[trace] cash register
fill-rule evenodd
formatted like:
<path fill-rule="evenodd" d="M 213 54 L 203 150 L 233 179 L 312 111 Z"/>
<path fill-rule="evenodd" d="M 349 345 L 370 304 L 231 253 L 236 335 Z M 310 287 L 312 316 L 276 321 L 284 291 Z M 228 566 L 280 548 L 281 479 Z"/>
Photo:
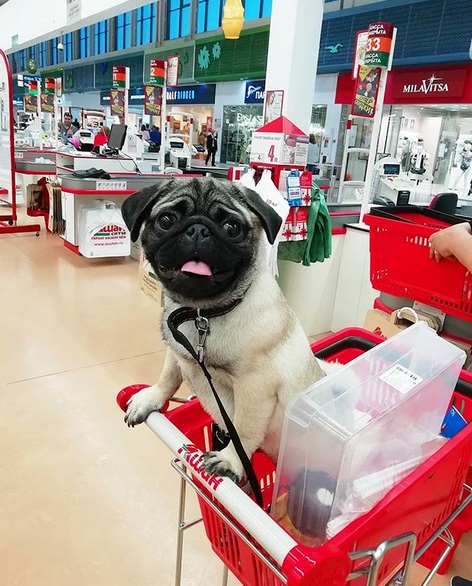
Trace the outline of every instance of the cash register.
<path fill-rule="evenodd" d="M 396 158 L 388 156 L 381 159 L 374 165 L 373 188 L 373 203 L 377 203 L 385 205 L 390 203 L 394 205 L 405 205 L 409 203 L 410 193 L 410 183 L 406 182 L 400 177 L 401 169 L 401 164 Z"/>

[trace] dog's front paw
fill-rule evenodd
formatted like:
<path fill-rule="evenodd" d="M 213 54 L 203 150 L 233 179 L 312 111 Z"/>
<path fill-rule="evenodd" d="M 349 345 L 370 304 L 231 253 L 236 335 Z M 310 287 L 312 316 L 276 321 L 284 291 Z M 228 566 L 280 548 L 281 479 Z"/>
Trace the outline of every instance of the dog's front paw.
<path fill-rule="evenodd" d="M 165 402 L 161 395 L 156 385 L 154 385 L 143 389 L 131 397 L 127 404 L 126 414 L 124 420 L 129 427 L 132 427 L 145 421 L 151 412 L 160 410 Z"/>
<path fill-rule="evenodd" d="M 244 474 L 244 470 L 238 457 L 232 446 L 228 446 L 228 447 L 219 452 L 214 451 L 210 451 L 204 454 L 204 467 L 205 471 L 211 474 L 228 477 L 238 485 Z"/>

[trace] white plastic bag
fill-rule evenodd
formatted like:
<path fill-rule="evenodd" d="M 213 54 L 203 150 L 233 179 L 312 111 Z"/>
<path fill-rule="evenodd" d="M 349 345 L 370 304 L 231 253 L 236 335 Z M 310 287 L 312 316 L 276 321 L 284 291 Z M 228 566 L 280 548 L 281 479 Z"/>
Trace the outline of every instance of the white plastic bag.
<path fill-rule="evenodd" d="M 121 213 L 114 202 L 97 199 L 93 203 L 91 207 L 82 207 L 79 220 L 79 251 L 85 258 L 96 258 L 129 256 L 131 245 L 130 234 L 126 226 Z"/>
<path fill-rule="evenodd" d="M 287 218 L 290 208 L 288 203 L 274 184 L 269 170 L 265 170 L 260 180 L 255 188 L 255 190 L 267 204 L 273 208 L 282 219 L 282 224 L 275 241 L 272 247 L 267 241 L 267 250 L 269 266 L 274 276 L 278 276 L 277 255 L 278 246 L 284 229 L 285 222 Z"/>
<path fill-rule="evenodd" d="M 242 173 L 240 180 L 240 184 L 250 189 L 256 190 L 256 186 L 254 178 L 255 172 L 254 168 L 249 168 L 246 173 Z"/>

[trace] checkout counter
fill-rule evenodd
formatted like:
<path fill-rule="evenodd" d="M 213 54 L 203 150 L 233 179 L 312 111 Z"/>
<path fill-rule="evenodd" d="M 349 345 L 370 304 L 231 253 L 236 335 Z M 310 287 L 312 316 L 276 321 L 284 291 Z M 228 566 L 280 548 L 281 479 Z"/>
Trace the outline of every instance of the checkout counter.
<path fill-rule="evenodd" d="M 140 189 L 156 184 L 159 180 L 159 176 L 128 173 L 123 175 L 114 174 L 111 180 L 75 177 L 70 173 L 57 175 L 61 183 L 62 205 L 62 217 L 65 222 L 65 231 L 62 237 L 67 248 L 78 254 L 79 234 L 79 216 L 81 207 L 96 199 L 104 199 L 115 203 L 119 208 L 128 196 Z"/>

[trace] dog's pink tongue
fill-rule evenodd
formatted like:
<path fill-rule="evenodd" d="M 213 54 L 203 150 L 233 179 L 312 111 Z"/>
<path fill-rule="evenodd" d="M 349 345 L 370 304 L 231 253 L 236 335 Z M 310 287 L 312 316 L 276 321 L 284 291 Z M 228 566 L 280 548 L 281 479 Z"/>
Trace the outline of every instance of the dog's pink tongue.
<path fill-rule="evenodd" d="M 210 267 L 206 263 L 198 261 L 189 261 L 183 265 L 181 269 L 182 272 L 191 273 L 204 276 L 212 276 L 212 272 Z"/>

